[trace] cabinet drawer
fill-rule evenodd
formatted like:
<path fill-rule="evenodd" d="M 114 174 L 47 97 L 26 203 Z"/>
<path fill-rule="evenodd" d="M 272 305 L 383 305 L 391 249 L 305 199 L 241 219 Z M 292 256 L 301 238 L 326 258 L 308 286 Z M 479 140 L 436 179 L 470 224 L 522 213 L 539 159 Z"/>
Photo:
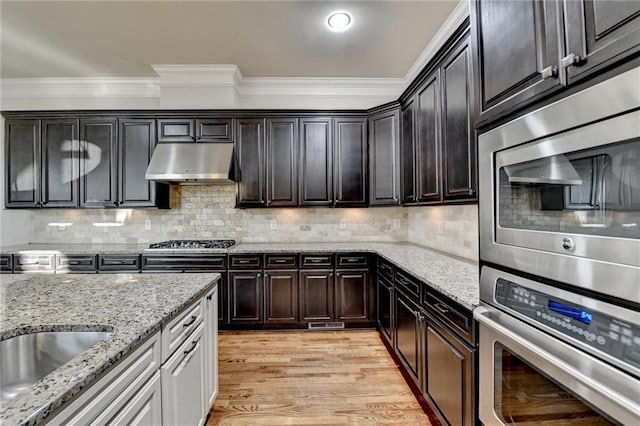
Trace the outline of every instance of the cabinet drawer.
<path fill-rule="evenodd" d="M 13 268 L 12 261 L 12 255 L 0 255 L 0 273 L 11 273 Z"/>
<path fill-rule="evenodd" d="M 96 255 L 58 255 L 56 258 L 56 273 L 75 272 L 96 272 Z"/>
<path fill-rule="evenodd" d="M 298 259 L 296 255 L 265 255 L 265 269 L 278 269 L 293 268 L 297 268 L 298 264 Z"/>
<path fill-rule="evenodd" d="M 164 363 L 172 354 L 189 336 L 203 321 L 203 314 L 202 299 L 199 300 L 177 316 L 172 320 L 163 328 L 161 341 L 162 345 L 162 362 Z"/>
<path fill-rule="evenodd" d="M 98 255 L 98 269 L 100 272 L 119 271 L 138 271 L 140 268 L 140 255 Z"/>
<path fill-rule="evenodd" d="M 201 255 L 196 254 L 192 255 L 142 255 L 142 271 L 172 271 L 177 272 L 214 271 L 224 271 L 226 268 L 226 255 Z"/>
<path fill-rule="evenodd" d="M 378 262 L 377 270 L 378 274 L 385 275 L 388 279 L 393 280 L 394 274 L 394 266 L 390 263 L 386 261 L 379 257 L 378 258 Z"/>
<path fill-rule="evenodd" d="M 201 142 L 233 142 L 233 133 L 232 118 L 220 118 L 218 119 L 196 119 L 196 141 Z"/>
<path fill-rule="evenodd" d="M 302 254 L 301 257 L 301 267 L 306 269 L 313 268 L 333 268 L 333 256 L 330 254 Z"/>
<path fill-rule="evenodd" d="M 368 254 L 357 253 L 359 254 L 337 254 L 336 268 L 362 267 L 368 267 Z"/>
<path fill-rule="evenodd" d="M 229 269 L 262 269 L 262 255 L 229 255 Z"/>
<path fill-rule="evenodd" d="M 190 142 L 194 140 L 194 125 L 195 121 L 192 119 L 173 119 L 163 118 L 157 120 L 157 126 L 158 142 Z"/>
<path fill-rule="evenodd" d="M 54 272 L 55 268 L 55 255 L 26 255 L 20 254 L 13 256 L 13 260 L 14 272 Z"/>
<path fill-rule="evenodd" d="M 432 292 L 425 291 L 423 305 L 427 308 L 428 312 L 440 320 L 469 343 L 473 345 L 473 321 L 472 312 L 443 296 Z"/>
<path fill-rule="evenodd" d="M 421 288 L 421 284 L 416 280 L 403 271 L 399 270 L 396 270 L 395 281 L 396 286 L 398 286 L 407 293 L 408 296 L 412 296 L 412 300 L 418 303 L 420 302 Z"/>

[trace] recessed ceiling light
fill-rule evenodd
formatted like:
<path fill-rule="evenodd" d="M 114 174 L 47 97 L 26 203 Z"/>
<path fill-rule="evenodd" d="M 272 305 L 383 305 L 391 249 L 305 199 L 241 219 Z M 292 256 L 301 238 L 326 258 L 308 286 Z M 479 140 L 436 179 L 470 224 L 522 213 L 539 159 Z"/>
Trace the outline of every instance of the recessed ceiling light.
<path fill-rule="evenodd" d="M 341 32 L 346 30 L 350 27 L 352 23 L 352 19 L 348 12 L 342 11 L 337 11 L 330 14 L 327 19 L 327 24 L 330 30 L 337 32 Z"/>

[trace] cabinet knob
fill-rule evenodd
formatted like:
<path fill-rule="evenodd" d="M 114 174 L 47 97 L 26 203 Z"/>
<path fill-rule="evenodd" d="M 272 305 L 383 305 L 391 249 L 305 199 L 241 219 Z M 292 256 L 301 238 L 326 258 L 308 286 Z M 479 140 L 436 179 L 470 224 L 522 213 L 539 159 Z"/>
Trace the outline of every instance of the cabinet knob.
<path fill-rule="evenodd" d="M 553 77 L 553 78 L 557 77 L 558 73 L 558 69 L 557 66 L 549 66 L 540 71 L 541 77 L 545 80 Z"/>
<path fill-rule="evenodd" d="M 561 59 L 561 64 L 563 68 L 567 68 L 571 66 L 576 65 L 582 62 L 582 58 L 580 56 L 573 54 L 575 53 L 571 53 Z"/>

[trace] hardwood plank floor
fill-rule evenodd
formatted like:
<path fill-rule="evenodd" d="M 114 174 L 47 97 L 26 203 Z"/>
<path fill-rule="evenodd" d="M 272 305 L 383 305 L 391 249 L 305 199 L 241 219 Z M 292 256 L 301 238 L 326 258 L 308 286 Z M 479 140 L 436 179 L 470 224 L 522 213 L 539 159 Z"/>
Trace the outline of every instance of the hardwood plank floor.
<path fill-rule="evenodd" d="M 368 425 L 373 424 L 396 425 L 430 425 L 429 420 L 375 331 L 262 332 L 225 332 L 219 334 L 219 394 L 211 411 L 207 425 Z"/>

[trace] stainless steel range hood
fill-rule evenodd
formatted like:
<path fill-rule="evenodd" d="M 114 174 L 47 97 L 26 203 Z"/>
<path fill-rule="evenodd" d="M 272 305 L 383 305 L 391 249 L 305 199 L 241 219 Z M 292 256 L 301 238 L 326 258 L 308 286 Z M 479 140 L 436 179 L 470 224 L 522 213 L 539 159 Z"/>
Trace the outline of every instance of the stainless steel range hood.
<path fill-rule="evenodd" d="M 145 175 L 146 179 L 166 183 L 185 185 L 200 185 L 231 184 L 237 181 L 237 168 L 235 162 L 234 143 L 160 143 L 157 144 Z"/>

